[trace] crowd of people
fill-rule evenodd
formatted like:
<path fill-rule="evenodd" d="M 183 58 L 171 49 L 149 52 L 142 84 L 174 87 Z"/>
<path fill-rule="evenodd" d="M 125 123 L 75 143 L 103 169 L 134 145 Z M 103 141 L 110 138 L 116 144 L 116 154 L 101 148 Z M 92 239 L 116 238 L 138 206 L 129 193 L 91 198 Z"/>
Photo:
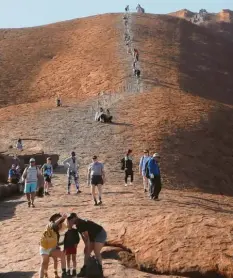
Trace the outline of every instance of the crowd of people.
<path fill-rule="evenodd" d="M 42 235 L 40 242 L 40 253 L 41 257 L 40 278 L 48 277 L 47 273 L 48 271 L 49 259 L 52 258 L 54 262 L 54 270 L 55 278 L 58 278 L 58 259 L 61 261 L 62 277 L 75 276 L 84 278 L 88 271 L 92 271 L 96 267 L 95 271 L 99 273 L 99 277 L 103 277 L 103 273 L 101 251 L 107 238 L 107 234 L 103 227 L 89 220 L 84 220 L 80 218 L 74 213 L 68 215 L 56 213 L 49 218 L 49 223 Z M 28 203 L 28 207 L 35 207 L 34 203 L 36 194 L 39 174 L 44 176 L 44 194 L 49 196 L 49 190 L 52 180 L 53 170 L 51 158 L 47 158 L 46 163 L 39 169 L 34 158 L 30 158 L 29 166 L 24 169 L 22 177 L 25 184 L 24 189 Z M 158 153 L 154 153 L 151 157 L 148 150 L 144 150 L 143 154 L 139 162 L 139 173 L 142 177 L 143 191 L 148 192 L 151 200 L 158 200 L 161 189 L 161 180 L 159 163 L 160 157 Z M 99 162 L 97 156 L 92 156 L 92 162 L 87 168 L 87 183 L 91 188 L 91 192 L 95 207 L 102 204 L 102 188 L 105 182 L 105 172 L 103 163 Z M 63 165 L 67 168 L 67 175 L 68 179 L 67 186 L 67 194 L 70 194 L 71 180 L 74 179 L 77 194 L 81 194 L 79 180 L 79 163 L 74 151 L 72 151 L 71 156 L 63 161 Z M 134 179 L 134 173 L 133 152 L 130 148 L 121 160 L 121 168 L 124 172 L 124 185 L 128 187 L 128 178 L 130 177 L 130 185 L 133 185 Z M 84 263 L 79 273 L 76 273 L 76 261 L 77 247 L 80 241 L 80 234 L 85 244 L 84 255 Z M 9 177 L 12 181 L 17 172 L 14 164 L 9 171 Z M 60 243 L 60 232 L 65 230 L 64 240 Z M 92 251 L 96 257 L 92 259 L 92 263 L 89 262 Z"/>

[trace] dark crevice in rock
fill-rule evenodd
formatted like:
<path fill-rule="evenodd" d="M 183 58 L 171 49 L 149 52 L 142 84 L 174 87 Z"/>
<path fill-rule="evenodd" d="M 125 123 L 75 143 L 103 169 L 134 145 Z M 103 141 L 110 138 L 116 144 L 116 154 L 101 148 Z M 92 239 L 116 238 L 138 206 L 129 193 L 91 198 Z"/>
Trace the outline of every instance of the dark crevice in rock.
<path fill-rule="evenodd" d="M 126 247 L 121 244 L 117 244 L 107 243 L 106 246 L 108 246 L 108 250 L 104 251 L 102 255 L 104 259 L 112 259 L 119 260 L 125 267 L 137 269 L 138 270 L 149 274 L 160 275 L 174 276 L 174 275 L 182 277 L 197 278 L 227 278 L 228 276 L 224 274 L 220 273 L 220 272 L 216 267 L 216 270 L 204 272 L 203 274 L 200 269 L 200 271 L 194 271 L 196 270 L 183 272 L 176 271 L 162 272 L 157 269 L 153 266 L 137 262 L 135 255 L 130 249 Z"/>

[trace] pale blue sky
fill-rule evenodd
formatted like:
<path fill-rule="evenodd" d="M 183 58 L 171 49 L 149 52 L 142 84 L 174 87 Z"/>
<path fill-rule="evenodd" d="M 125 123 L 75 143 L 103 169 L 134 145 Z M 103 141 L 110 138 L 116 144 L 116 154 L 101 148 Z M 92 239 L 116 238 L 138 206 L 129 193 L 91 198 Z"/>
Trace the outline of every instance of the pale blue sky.
<path fill-rule="evenodd" d="M 154 0 L 96 0 L 0 0 L 0 28 L 4 28 L 25 27 L 41 25 L 61 21 L 98 14 L 120 12 L 124 11 L 124 7 L 128 4 L 134 9 L 139 2 L 146 10 L 146 12 L 153 13 L 167 13 L 181 9 L 186 8 L 193 11 L 197 11 L 202 8 L 204 8 L 211 12 L 219 12 L 221 9 L 226 8 L 233 10 L 233 0 L 162 0 L 158 1 Z"/>

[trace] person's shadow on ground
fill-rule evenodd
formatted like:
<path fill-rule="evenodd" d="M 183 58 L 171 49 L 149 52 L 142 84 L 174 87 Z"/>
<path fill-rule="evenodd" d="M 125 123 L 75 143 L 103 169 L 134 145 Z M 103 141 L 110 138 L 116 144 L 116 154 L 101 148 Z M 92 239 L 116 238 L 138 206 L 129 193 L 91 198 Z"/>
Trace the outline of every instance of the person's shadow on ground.
<path fill-rule="evenodd" d="M 16 271 L 12 271 L 14 272 L 0 273 L 0 278 L 20 278 L 18 277 L 23 278 L 32 278 L 35 273 L 36 272 L 26 272 Z"/>

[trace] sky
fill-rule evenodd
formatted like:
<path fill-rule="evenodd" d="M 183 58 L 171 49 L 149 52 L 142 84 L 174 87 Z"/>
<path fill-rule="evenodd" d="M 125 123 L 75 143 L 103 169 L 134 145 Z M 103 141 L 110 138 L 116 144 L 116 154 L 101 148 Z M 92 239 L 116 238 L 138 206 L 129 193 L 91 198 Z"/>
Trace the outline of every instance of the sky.
<path fill-rule="evenodd" d="M 233 10 L 233 0 L 162 0 L 158 1 L 154 0 L 81 0 L 0 0 L 0 28 L 10 28 L 29 27 L 43 25 L 56 22 L 77 18 L 106 13 L 123 12 L 126 5 L 129 4 L 133 11 L 139 2 L 144 9 L 145 7 L 146 12 L 151 13 L 160 14 L 167 13 L 186 8 L 194 12 L 199 11 L 199 9 L 203 8 L 210 12 L 218 12 L 222 9 L 229 9 Z"/>

